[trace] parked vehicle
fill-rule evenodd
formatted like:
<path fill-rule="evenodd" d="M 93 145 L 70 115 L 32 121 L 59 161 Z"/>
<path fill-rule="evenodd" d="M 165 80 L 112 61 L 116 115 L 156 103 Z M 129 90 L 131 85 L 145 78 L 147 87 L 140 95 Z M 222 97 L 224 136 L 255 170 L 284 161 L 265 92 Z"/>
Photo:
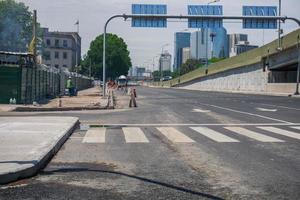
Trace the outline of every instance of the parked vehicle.
<path fill-rule="evenodd" d="M 172 79 L 172 76 L 163 76 L 165 77 L 161 78 L 161 81 L 168 81 Z"/>

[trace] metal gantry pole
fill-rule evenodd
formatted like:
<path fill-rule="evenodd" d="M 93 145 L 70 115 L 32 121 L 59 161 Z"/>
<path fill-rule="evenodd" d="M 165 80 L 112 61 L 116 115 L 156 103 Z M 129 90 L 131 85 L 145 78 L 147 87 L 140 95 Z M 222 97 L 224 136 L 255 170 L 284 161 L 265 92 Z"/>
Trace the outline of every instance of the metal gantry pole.
<path fill-rule="evenodd" d="M 300 38 L 299 34 L 297 38 L 298 42 L 297 40 L 298 55 L 298 59 L 297 74 L 297 78 L 296 82 L 297 80 L 296 86 L 296 90 L 295 95 L 299 95 L 299 89 L 300 73 L 300 41 L 298 40 L 300 40 L 299 36 Z"/>
<path fill-rule="evenodd" d="M 208 28 L 206 28 L 206 64 L 205 73 L 207 76 L 208 72 Z"/>
<path fill-rule="evenodd" d="M 212 19 L 228 19 L 232 20 L 237 19 L 241 20 L 250 19 L 255 19 L 274 20 L 278 20 L 282 21 L 289 20 L 295 21 L 300 27 L 300 20 L 296 19 L 296 18 L 284 16 L 285 17 L 279 16 L 229 16 L 224 16 L 208 15 L 204 16 L 196 15 L 138 15 L 134 14 L 128 15 L 125 14 L 121 15 L 115 15 L 108 19 L 104 26 L 103 45 L 103 96 L 107 95 L 106 94 L 105 89 L 105 80 L 106 74 L 105 76 L 106 60 L 105 58 L 106 54 L 106 41 L 105 43 L 106 37 L 106 32 L 107 26 L 110 21 L 115 18 L 124 18 L 124 20 L 131 18 L 139 17 L 153 19 L 201 19 L 205 20 Z"/>

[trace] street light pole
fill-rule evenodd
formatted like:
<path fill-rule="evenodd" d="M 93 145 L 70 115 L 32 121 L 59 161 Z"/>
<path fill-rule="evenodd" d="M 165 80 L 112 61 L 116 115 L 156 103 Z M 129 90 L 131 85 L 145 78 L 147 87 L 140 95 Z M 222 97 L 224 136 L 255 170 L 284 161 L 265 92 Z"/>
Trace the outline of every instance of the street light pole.
<path fill-rule="evenodd" d="M 208 72 L 208 43 L 209 39 L 208 32 L 208 26 L 206 29 L 206 66 L 205 73 L 207 76 Z M 208 2 L 207 7 L 208 10 L 208 6 L 211 4 L 219 2 L 221 0 L 213 0 L 215 1 Z"/>
<path fill-rule="evenodd" d="M 279 19 L 278 26 L 278 50 L 281 50 L 281 22 Z M 279 0 L 279 16 L 281 16 L 281 0 Z"/>

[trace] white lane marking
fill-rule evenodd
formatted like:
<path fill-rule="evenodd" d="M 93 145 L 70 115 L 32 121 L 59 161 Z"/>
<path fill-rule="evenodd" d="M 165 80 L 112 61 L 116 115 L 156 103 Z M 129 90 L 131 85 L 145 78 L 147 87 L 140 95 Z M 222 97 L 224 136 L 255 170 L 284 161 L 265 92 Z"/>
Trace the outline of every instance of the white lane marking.
<path fill-rule="evenodd" d="M 287 123 L 239 123 L 241 124 L 235 123 L 193 123 L 195 124 L 189 123 L 173 123 L 175 124 L 169 123 L 168 124 L 162 123 L 153 123 L 145 124 L 147 123 L 141 124 L 103 124 L 90 122 L 89 126 L 94 127 L 100 126 L 103 127 L 117 126 L 126 127 L 160 127 L 173 126 L 171 127 L 178 126 L 287 126 Z M 292 125 L 296 126 L 300 126 L 300 123 L 293 123 Z"/>
<path fill-rule="evenodd" d="M 192 112 L 207 113 L 212 111 L 209 110 L 195 109 L 194 109 L 193 110 Z"/>
<path fill-rule="evenodd" d="M 176 129 L 172 127 L 157 127 L 158 130 L 166 137 L 171 141 L 175 143 L 193 143 L 196 142 L 181 132 Z"/>
<path fill-rule="evenodd" d="M 259 128 L 263 130 L 264 130 L 275 133 L 281 135 L 288 137 L 289 137 L 293 138 L 298 139 L 300 140 L 300 134 L 299 134 L 295 132 L 289 131 L 274 127 L 257 127 Z"/>
<path fill-rule="evenodd" d="M 294 129 L 300 130 L 300 127 L 292 126 L 294 127 L 290 127 Z"/>
<path fill-rule="evenodd" d="M 90 129 L 86 132 L 85 138 L 84 136 L 82 143 L 105 143 L 105 138 L 106 128 L 92 128 Z"/>
<path fill-rule="evenodd" d="M 255 114 L 247 112 L 236 110 L 228 108 L 218 106 L 209 104 L 202 104 L 204 105 L 213 107 L 229 111 L 243 114 L 250 115 L 250 116 L 254 116 L 270 120 L 275 121 L 276 121 L 288 124 L 294 125 L 294 123 L 282 120 L 269 117 L 257 114 Z"/>
<path fill-rule="evenodd" d="M 149 143 L 149 140 L 148 140 L 143 132 L 140 128 L 132 127 L 124 127 L 122 128 L 125 138 L 126 142 L 129 143 Z"/>
<path fill-rule="evenodd" d="M 245 128 L 239 127 L 223 127 L 226 129 L 241 135 L 254 139 L 261 142 L 283 142 L 285 141 L 276 138 L 265 135 L 249 130 Z"/>
<path fill-rule="evenodd" d="M 262 105 L 264 105 L 276 107 L 283 108 L 287 109 L 300 111 L 300 109 L 299 108 L 289 107 L 277 105 L 268 104 L 264 104 L 260 103 Z"/>
<path fill-rule="evenodd" d="M 270 109 L 257 107 L 256 109 L 260 111 L 267 112 L 275 112 L 278 110 L 276 109 Z"/>
<path fill-rule="evenodd" d="M 190 128 L 203 135 L 217 142 L 240 142 L 237 140 L 222 134 L 218 132 L 208 128 L 204 127 L 190 127 Z"/>

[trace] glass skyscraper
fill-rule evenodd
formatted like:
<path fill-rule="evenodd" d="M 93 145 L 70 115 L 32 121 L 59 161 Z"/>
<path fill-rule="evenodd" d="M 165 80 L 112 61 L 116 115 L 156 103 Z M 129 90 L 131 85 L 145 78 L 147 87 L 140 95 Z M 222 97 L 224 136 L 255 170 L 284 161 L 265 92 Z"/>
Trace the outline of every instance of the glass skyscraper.
<path fill-rule="evenodd" d="M 193 59 L 202 60 L 206 60 L 206 54 L 209 60 L 213 57 L 220 58 L 229 57 L 229 52 L 227 32 L 226 29 L 222 28 L 217 28 L 215 29 L 201 29 L 198 31 L 192 33 L 191 36 L 191 42 L 190 46 L 191 50 L 191 58 Z"/>
<path fill-rule="evenodd" d="M 190 47 L 190 41 L 191 33 L 187 32 L 176 32 L 174 36 L 174 69 L 172 70 L 176 70 L 180 68 L 182 64 L 182 49 L 188 47 Z"/>

